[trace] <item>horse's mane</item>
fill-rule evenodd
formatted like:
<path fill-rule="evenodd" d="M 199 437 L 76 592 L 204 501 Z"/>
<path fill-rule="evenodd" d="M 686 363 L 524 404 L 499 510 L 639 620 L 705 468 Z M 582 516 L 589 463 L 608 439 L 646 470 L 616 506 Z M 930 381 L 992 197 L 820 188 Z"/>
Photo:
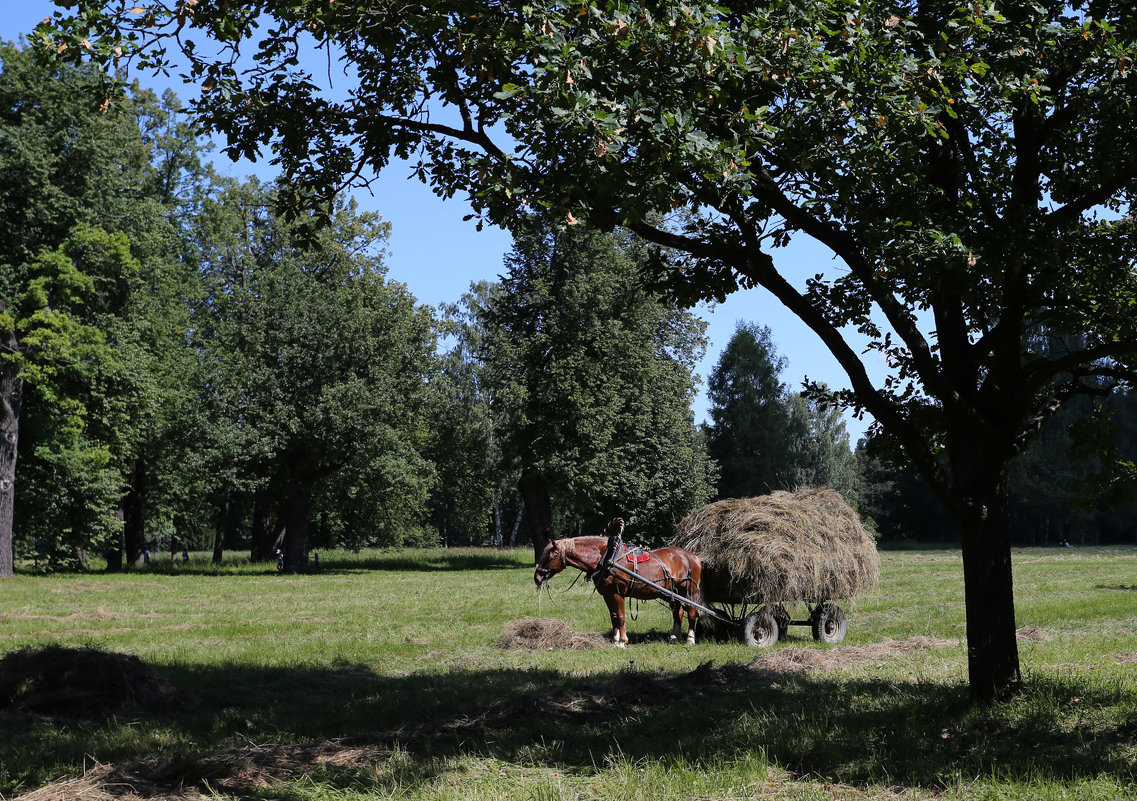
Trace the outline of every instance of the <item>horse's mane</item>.
<path fill-rule="evenodd" d="M 561 548 L 562 544 L 566 544 L 570 547 L 575 548 L 578 543 L 582 545 L 594 545 L 602 543 L 607 545 L 607 538 L 602 536 L 589 535 L 574 537 L 557 540 L 558 546 L 556 547 Z"/>

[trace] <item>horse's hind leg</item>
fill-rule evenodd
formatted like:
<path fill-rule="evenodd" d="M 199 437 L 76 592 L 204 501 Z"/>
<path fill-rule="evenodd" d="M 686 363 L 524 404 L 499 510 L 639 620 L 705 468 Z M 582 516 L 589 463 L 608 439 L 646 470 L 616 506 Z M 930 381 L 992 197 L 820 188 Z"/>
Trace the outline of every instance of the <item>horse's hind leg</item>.
<path fill-rule="evenodd" d="M 688 624 L 687 641 L 689 645 L 694 645 L 696 641 L 696 630 L 698 618 L 698 610 L 692 606 L 688 606 L 687 610 L 688 616 Z"/>
<path fill-rule="evenodd" d="M 682 631 L 681 624 L 681 615 L 682 605 L 676 601 L 671 601 L 670 605 L 673 617 L 673 627 L 669 637 L 669 643 L 676 643 Z"/>

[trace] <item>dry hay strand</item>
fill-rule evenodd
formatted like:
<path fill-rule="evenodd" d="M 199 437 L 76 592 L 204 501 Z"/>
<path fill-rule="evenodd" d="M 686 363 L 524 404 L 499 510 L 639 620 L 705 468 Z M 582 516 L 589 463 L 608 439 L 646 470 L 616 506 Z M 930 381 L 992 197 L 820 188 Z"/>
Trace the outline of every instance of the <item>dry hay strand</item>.
<path fill-rule="evenodd" d="M 81 777 L 58 781 L 20 797 L 16 801 L 128 801 L 157 798 L 190 801 L 207 797 L 216 797 L 220 791 L 241 796 L 255 795 L 260 790 L 284 782 L 297 780 L 309 773 L 316 764 L 324 764 L 350 769 L 366 769 L 390 756 L 390 748 L 384 744 L 361 745 L 345 740 L 331 740 L 320 743 L 274 743 L 145 759 L 119 765 L 98 764 Z"/>
<path fill-rule="evenodd" d="M 703 594 L 708 601 L 720 603 L 789 603 L 847 599 L 875 588 L 879 579 L 879 562 L 875 544 L 853 509 L 833 490 L 807 488 L 790 492 L 780 491 L 761 497 L 723 500 L 706 506 L 683 519 L 673 545 L 692 551 L 704 561 Z"/>
<path fill-rule="evenodd" d="M 100 764 L 80 777 L 57 781 L 23 795 L 17 797 L 17 801 L 125 801 L 123 799 L 138 798 L 137 794 L 114 794 L 104 787 L 104 779 L 110 768 Z"/>
<path fill-rule="evenodd" d="M 52 716 L 72 718 L 99 718 L 123 711 L 161 711 L 173 706 L 178 691 L 169 680 L 156 673 L 136 656 L 110 652 L 91 647 L 76 648 L 56 645 L 19 649 L 0 658 L 0 708 L 9 708 Z"/>
<path fill-rule="evenodd" d="M 504 632 L 497 642 L 497 647 L 508 650 L 584 650 L 606 646 L 609 642 L 600 635 L 578 633 L 562 621 L 544 618 L 525 618 L 509 622 Z"/>
<path fill-rule="evenodd" d="M 1045 643 L 1052 639 L 1051 635 L 1044 629 L 1036 626 L 1027 627 L 1017 630 L 1016 634 L 1017 640 L 1035 643 Z"/>
<path fill-rule="evenodd" d="M 823 650 L 797 647 L 781 648 L 759 656 L 750 663 L 749 668 L 762 673 L 777 674 L 809 670 L 834 671 L 844 667 L 879 664 L 896 655 L 916 651 L 958 646 L 959 640 L 934 638 L 922 636 L 914 636 L 901 640 L 886 639 L 880 642 L 861 646 L 842 646 Z"/>

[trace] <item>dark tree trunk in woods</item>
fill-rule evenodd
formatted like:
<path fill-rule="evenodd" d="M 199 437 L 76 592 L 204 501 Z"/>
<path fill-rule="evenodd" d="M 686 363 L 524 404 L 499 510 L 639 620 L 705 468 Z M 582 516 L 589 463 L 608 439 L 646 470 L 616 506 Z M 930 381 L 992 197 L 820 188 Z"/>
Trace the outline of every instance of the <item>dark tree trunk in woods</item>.
<path fill-rule="evenodd" d="M 270 561 L 274 558 L 277 549 L 281 547 L 283 531 L 283 517 L 274 528 L 272 521 L 272 500 L 267 490 L 260 490 L 255 493 L 252 517 L 251 548 L 250 558 L 253 563 L 260 563 Z"/>
<path fill-rule="evenodd" d="M 106 572 L 110 573 L 123 571 L 123 548 L 122 539 L 120 536 L 115 546 L 108 548 L 104 555 L 107 561 Z M 120 503 L 115 513 L 116 518 L 121 525 L 125 519 L 124 500 L 120 500 Z"/>
<path fill-rule="evenodd" d="M 519 480 L 518 488 L 523 500 L 525 516 L 534 550 L 535 564 L 539 561 L 548 537 L 553 537 L 551 502 L 547 481 L 541 476 L 524 476 Z"/>
<path fill-rule="evenodd" d="M 307 552 L 310 527 L 310 519 L 312 487 L 308 484 L 298 483 L 290 487 L 281 505 L 282 516 L 285 532 L 283 543 L 285 556 L 284 573 L 302 573 L 307 568 L 308 556 Z"/>
<path fill-rule="evenodd" d="M 142 567 L 144 560 L 143 553 L 145 549 L 145 504 L 147 489 L 147 476 L 143 460 L 136 459 L 131 475 L 131 484 L 123 499 L 123 523 L 124 547 L 126 563 L 132 567 Z"/>
<path fill-rule="evenodd" d="M 23 384 L 23 380 L 17 377 L 15 369 L 9 362 L 0 359 L 0 578 L 14 576 L 13 526 L 14 513 L 16 465 L 18 452 L 18 435 Z M 0 332 L 0 344 L 4 349 L 14 351 L 18 343 L 13 332 Z M 0 312 L 5 307 L 0 302 Z"/>
<path fill-rule="evenodd" d="M 229 537 L 229 532 L 231 525 L 231 490 L 226 489 L 220 499 L 212 558 L 211 563 L 216 566 L 222 565 L 224 546 Z"/>

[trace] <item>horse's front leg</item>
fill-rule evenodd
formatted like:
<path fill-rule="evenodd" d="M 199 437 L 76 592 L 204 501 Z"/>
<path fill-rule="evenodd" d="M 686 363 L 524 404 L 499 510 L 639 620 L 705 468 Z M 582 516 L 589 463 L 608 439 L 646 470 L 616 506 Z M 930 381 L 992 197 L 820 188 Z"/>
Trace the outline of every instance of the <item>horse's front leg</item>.
<path fill-rule="evenodd" d="M 687 606 L 688 624 L 687 640 L 689 645 L 694 645 L 696 641 L 696 630 L 698 618 L 698 610 L 692 606 Z"/>
<path fill-rule="evenodd" d="M 676 643 L 681 633 L 681 623 L 682 605 L 677 601 L 672 600 L 670 603 L 673 619 L 673 627 L 669 637 L 669 643 Z"/>
<path fill-rule="evenodd" d="M 613 643 L 616 647 L 625 648 L 627 643 L 627 638 L 625 624 L 625 606 L 623 597 L 616 593 L 603 595 L 609 610 L 612 626 Z"/>

